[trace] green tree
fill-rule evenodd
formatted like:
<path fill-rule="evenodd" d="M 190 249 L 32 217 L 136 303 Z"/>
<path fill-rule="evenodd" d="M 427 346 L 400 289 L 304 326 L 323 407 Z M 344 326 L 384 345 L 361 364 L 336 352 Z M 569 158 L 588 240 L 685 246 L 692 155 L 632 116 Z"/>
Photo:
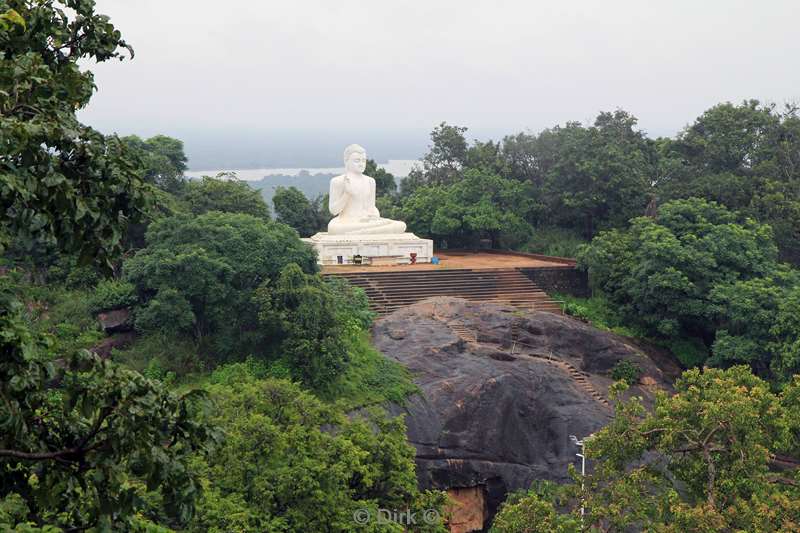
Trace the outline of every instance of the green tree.
<path fill-rule="evenodd" d="M 491 533 L 580 533 L 582 529 L 579 519 L 574 516 L 557 512 L 554 504 L 533 491 L 517 498 L 509 498 L 502 506 L 492 522 Z"/>
<path fill-rule="evenodd" d="M 277 220 L 294 228 L 301 236 L 306 237 L 310 236 L 324 228 L 328 221 L 323 219 L 320 209 L 321 200 L 313 203 L 309 201 L 303 193 L 295 187 L 284 187 L 280 186 L 275 189 L 273 200 L 274 210 Z"/>
<path fill-rule="evenodd" d="M 185 324 L 191 316 L 191 329 L 182 332 L 192 335 L 206 353 L 211 352 L 223 358 L 261 352 L 268 347 L 257 323 L 257 313 L 251 303 L 254 290 L 265 281 L 275 281 L 286 264 L 297 263 L 307 272 L 315 272 L 317 267 L 313 250 L 299 240 L 295 231 L 281 223 L 265 221 L 247 214 L 210 212 L 196 217 L 182 216 L 164 218 L 151 224 L 147 234 L 147 247 L 125 262 L 124 273 L 127 279 L 136 285 L 145 308 L 138 313 L 142 321 L 137 323 L 144 329 L 150 329 L 152 324 L 158 324 L 159 310 L 180 309 L 181 320 L 171 321 L 170 328 Z M 184 312 L 186 305 L 173 294 L 165 295 L 164 290 L 174 290 L 191 307 L 191 314 Z"/>
<path fill-rule="evenodd" d="M 513 247 L 524 243 L 533 231 L 528 221 L 533 216 L 535 205 L 532 199 L 531 184 L 503 178 L 479 169 L 468 169 L 460 181 L 449 186 L 426 186 L 419 188 L 404 200 L 401 215 L 412 230 L 426 236 L 434 237 L 451 247 L 459 246 L 477 247 L 481 238 L 489 239 L 494 247 Z"/>
<path fill-rule="evenodd" d="M 556 127 L 545 135 L 554 137 L 557 144 L 557 154 L 543 181 L 549 216 L 560 225 L 565 225 L 578 221 L 586 239 L 594 236 L 598 229 L 623 226 L 630 218 L 643 214 L 650 198 L 650 179 L 653 173 L 650 145 L 642 132 L 634 128 L 638 119 L 621 110 L 612 113 L 606 112 L 600 114 L 592 127 L 586 128 L 577 123 L 569 123 L 563 128 Z"/>
<path fill-rule="evenodd" d="M 281 272 L 273 288 L 268 282 L 260 287 L 255 296 L 259 309 L 259 319 L 265 327 L 279 329 L 283 338 L 279 350 L 292 369 L 293 377 L 313 388 L 320 389 L 331 382 L 345 369 L 349 359 L 349 348 L 353 344 L 362 324 L 350 319 L 348 308 L 340 309 L 341 298 L 337 298 L 332 286 L 325 284 L 319 276 L 306 274 L 297 264 L 289 264 Z"/>
<path fill-rule="evenodd" d="M 4 52 L 0 61 L 0 125 L 3 137 L 0 165 L 0 203 L 3 213 L 1 230 L 5 247 L 11 238 L 46 241 L 48 236 L 57 235 L 61 249 L 77 251 L 85 263 L 95 258 L 104 263 L 121 249 L 121 236 L 127 224 L 141 217 L 149 196 L 136 170 L 125 157 L 125 145 L 116 138 L 107 139 L 98 132 L 78 122 L 74 113 L 88 103 L 94 88 L 92 73 L 80 70 L 77 61 L 81 58 L 100 62 L 121 57 L 119 48 L 127 46 L 105 16 L 95 14 L 92 3 L 81 4 L 72 18 L 58 12 L 66 2 L 50 0 L 37 4 L 21 1 L 0 2 L 0 38 Z"/>
<path fill-rule="evenodd" d="M 397 190 L 397 187 L 394 175 L 390 173 L 383 168 L 378 166 L 376 162 L 372 159 L 367 159 L 366 167 L 364 174 L 374 178 L 376 182 L 376 196 L 390 196 L 395 194 Z"/>
<path fill-rule="evenodd" d="M 184 173 L 187 168 L 186 164 L 187 160 L 184 152 L 183 141 L 163 135 L 159 135 L 143 140 L 137 136 L 132 135 L 120 138 L 134 158 L 138 158 L 143 168 L 143 176 L 146 181 L 155 185 L 165 191 L 175 194 L 180 193 L 185 185 Z"/>
<path fill-rule="evenodd" d="M 188 205 L 191 212 L 198 215 L 214 211 L 248 214 L 266 221 L 270 219 L 269 209 L 259 191 L 250 187 L 246 182 L 238 179 L 234 176 L 221 174 L 216 177 L 205 176 L 198 180 L 192 180 L 188 182 L 182 197 Z"/>
<path fill-rule="evenodd" d="M 204 477 L 208 480 L 199 511 L 189 530 L 200 532 L 259 531 L 402 532 L 405 528 L 395 523 L 383 524 L 374 519 L 363 525 L 354 520 L 354 511 L 365 508 L 376 518 L 378 508 L 420 510 L 425 508 L 442 509 L 442 493 L 419 493 L 414 473 L 414 449 L 406 441 L 402 419 L 389 419 L 377 413 L 350 419 L 294 384 L 277 380 L 255 380 L 245 372 L 229 372 L 229 377 L 208 390 L 218 405 L 212 423 L 225 428 L 228 438 L 204 467 Z M 440 522 L 413 527 L 411 531 L 444 533 L 444 526 Z"/>
<path fill-rule="evenodd" d="M 467 162 L 468 144 L 464 136 L 468 128 L 449 125 L 443 122 L 435 128 L 430 135 L 432 143 L 427 154 L 423 157 L 424 179 L 426 184 L 435 185 L 449 185 L 459 180 L 461 176 L 461 172 Z"/>
<path fill-rule="evenodd" d="M 784 300 L 788 298 L 791 290 L 800 286 L 800 273 L 784 268 L 776 268 L 775 272 L 763 277 L 739 281 L 714 287 L 710 294 L 712 304 L 717 313 L 713 318 L 717 328 L 714 343 L 712 347 L 713 357 L 709 362 L 718 365 L 747 363 L 764 375 L 771 365 L 781 374 L 778 368 L 782 360 L 780 343 L 781 339 L 794 335 L 800 334 L 800 329 L 788 330 L 778 335 L 773 327 L 777 318 L 782 317 L 781 310 Z M 788 326 L 789 322 L 783 322 Z"/>
<path fill-rule="evenodd" d="M 621 532 L 635 530 L 670 533 L 728 531 L 777 532 L 798 530 L 800 524 L 800 476 L 789 457 L 799 452 L 800 377 L 780 394 L 771 393 L 769 384 L 754 376 L 746 366 L 727 369 L 687 370 L 675 385 L 675 394 L 659 393 L 652 411 L 645 410 L 640 397 L 617 403 L 615 416 L 610 424 L 590 437 L 585 437 L 587 458 L 592 468 L 581 486 L 577 482 L 566 491 L 572 495 L 562 501 L 557 511 L 550 501 L 533 499 L 503 509 L 499 515 L 520 519 L 539 517 L 549 521 L 577 519 L 581 505 L 586 509 L 585 523 L 589 531 Z M 503 531 L 545 531 L 533 522 L 530 529 L 507 529 Z M 620 384 L 616 389 L 619 394 L 625 387 Z"/>
<path fill-rule="evenodd" d="M 797 106 L 789 105 L 782 111 L 753 99 L 737 105 L 724 103 L 707 110 L 682 132 L 672 144 L 672 152 L 682 159 L 684 169 L 662 184 L 659 193 L 662 198 L 667 199 L 697 196 L 715 200 L 731 209 L 742 211 L 759 220 L 772 225 L 783 257 L 798 263 L 800 258 L 800 165 L 800 119 Z"/>
<path fill-rule="evenodd" d="M 580 265 L 588 269 L 591 283 L 605 294 L 629 323 L 643 326 L 651 335 L 665 337 L 699 337 L 710 346 L 721 319 L 714 313 L 725 312 L 719 308 L 722 293 L 733 284 L 761 278 L 776 270 L 777 251 L 770 228 L 750 219 L 738 220 L 736 215 L 718 204 L 697 199 L 669 202 L 661 207 L 656 218 L 641 217 L 632 220 L 629 229 L 601 233 L 579 256 Z M 714 294 L 719 302 L 714 303 Z"/>
<path fill-rule="evenodd" d="M 207 443 L 207 428 L 196 421 L 194 395 L 178 398 L 153 381 L 82 351 L 54 362 L 49 340 L 31 333 L 21 315 L 22 304 L 4 289 L 0 295 L 0 449 L 0 528 L 7 531 L 19 525 L 19 530 L 125 530 L 142 521 L 136 515 L 144 506 L 141 498 L 149 488 L 158 492 L 168 513 L 180 522 L 190 518 L 199 489 L 187 457 Z M 61 251 L 76 252 L 84 262 L 94 261 L 107 269 L 119 250 L 127 225 L 140 219 L 151 195 L 125 154 L 124 144 L 79 123 L 74 113 L 87 104 L 94 88 L 92 74 L 79 68 L 79 60 L 100 62 L 120 57 L 119 48 L 127 46 L 108 18 L 94 12 L 94 3 L 50 0 L 36 2 L 0 0 L 0 111 L 0 130 L 3 140 L 0 161 L 0 242 L 5 248 L 11 240 L 28 239 L 54 243 Z"/>
<path fill-rule="evenodd" d="M 784 293 L 782 298 L 777 306 L 777 311 L 774 321 L 771 326 L 770 332 L 773 337 L 775 355 L 772 361 L 772 367 L 778 375 L 787 378 L 792 375 L 800 373 L 800 317 L 797 312 L 800 307 L 800 283 L 796 285 Z"/>

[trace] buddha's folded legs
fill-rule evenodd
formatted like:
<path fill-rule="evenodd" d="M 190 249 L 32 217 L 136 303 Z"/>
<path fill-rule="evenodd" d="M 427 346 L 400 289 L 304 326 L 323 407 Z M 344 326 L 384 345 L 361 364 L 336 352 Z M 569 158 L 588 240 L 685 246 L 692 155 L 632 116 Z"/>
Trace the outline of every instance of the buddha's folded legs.
<path fill-rule="evenodd" d="M 368 222 L 354 222 L 344 221 L 336 217 L 329 222 L 328 227 L 328 234 L 394 234 L 403 233 L 407 230 L 404 222 L 381 218 Z"/>

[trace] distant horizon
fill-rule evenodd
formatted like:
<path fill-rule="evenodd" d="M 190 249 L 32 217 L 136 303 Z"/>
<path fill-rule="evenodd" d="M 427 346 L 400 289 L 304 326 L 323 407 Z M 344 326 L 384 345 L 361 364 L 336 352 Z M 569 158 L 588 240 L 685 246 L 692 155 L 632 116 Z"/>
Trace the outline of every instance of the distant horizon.
<path fill-rule="evenodd" d="M 161 134 L 176 138 L 183 142 L 188 161 L 189 170 L 195 172 L 223 168 L 249 169 L 276 168 L 329 168 L 341 166 L 341 152 L 347 144 L 357 143 L 365 147 L 370 158 L 380 162 L 392 160 L 421 160 L 431 144 L 430 132 L 444 120 L 439 120 L 423 130 L 408 130 L 387 128 L 379 130 L 364 129 L 322 130 L 273 130 L 215 129 L 201 130 L 178 127 L 161 129 L 153 128 L 127 132 L 108 130 L 103 133 L 115 133 L 121 136 L 136 135 L 145 138 Z M 541 128 L 521 128 L 505 130 L 494 128 L 473 128 L 468 124 L 453 122 L 448 124 L 468 127 L 465 136 L 470 143 L 475 140 L 485 141 L 489 140 L 498 141 L 506 136 L 526 132 L 536 134 L 543 130 L 574 121 L 591 125 L 599 112 L 592 117 L 575 117 Z M 652 138 L 676 135 L 697 117 L 690 117 L 682 127 L 674 131 L 648 129 L 641 124 L 637 126 Z"/>
<path fill-rule="evenodd" d="M 230 172 L 236 172 L 239 179 L 246 181 L 257 181 L 274 176 L 286 177 L 284 176 L 301 177 L 301 173 L 306 172 L 309 176 L 341 174 L 345 167 L 323 167 L 299 166 L 297 167 L 265 167 L 249 168 L 241 167 L 235 168 L 231 167 L 219 168 L 198 169 L 188 168 L 184 175 L 191 178 L 199 178 L 205 175 L 213 176 L 219 173 Z M 421 159 L 391 159 L 387 161 L 376 160 L 377 165 L 398 178 L 405 178 L 414 165 L 421 165 Z"/>

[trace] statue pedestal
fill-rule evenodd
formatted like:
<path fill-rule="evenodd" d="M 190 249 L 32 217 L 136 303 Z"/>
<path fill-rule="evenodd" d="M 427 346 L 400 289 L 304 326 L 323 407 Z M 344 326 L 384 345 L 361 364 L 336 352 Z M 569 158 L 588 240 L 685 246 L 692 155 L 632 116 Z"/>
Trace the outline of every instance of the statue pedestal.
<path fill-rule="evenodd" d="M 309 238 L 301 239 L 314 247 L 318 255 L 318 265 L 352 264 L 354 256 L 359 255 L 363 257 L 365 263 L 369 263 L 371 258 L 380 258 L 375 263 L 407 264 L 411 262 L 411 254 L 416 253 L 416 263 L 429 263 L 433 254 L 433 241 L 429 239 L 421 239 L 412 233 L 390 234 L 352 234 L 334 235 L 324 232 L 320 232 Z M 340 264 L 338 257 L 343 258 Z"/>

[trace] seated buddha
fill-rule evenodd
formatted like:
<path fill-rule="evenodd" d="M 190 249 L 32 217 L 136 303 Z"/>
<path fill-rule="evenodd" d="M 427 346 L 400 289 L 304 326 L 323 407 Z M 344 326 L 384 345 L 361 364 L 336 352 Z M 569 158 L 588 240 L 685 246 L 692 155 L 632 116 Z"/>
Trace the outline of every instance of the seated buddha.
<path fill-rule="evenodd" d="M 376 183 L 374 178 L 364 175 L 367 159 L 366 151 L 363 147 L 354 144 L 347 147 L 344 152 L 345 173 L 335 177 L 330 181 L 329 210 L 335 217 L 328 223 L 328 233 L 334 235 L 383 234 L 398 234 L 406 232 L 405 222 L 382 218 L 375 204 L 376 198 Z"/>

